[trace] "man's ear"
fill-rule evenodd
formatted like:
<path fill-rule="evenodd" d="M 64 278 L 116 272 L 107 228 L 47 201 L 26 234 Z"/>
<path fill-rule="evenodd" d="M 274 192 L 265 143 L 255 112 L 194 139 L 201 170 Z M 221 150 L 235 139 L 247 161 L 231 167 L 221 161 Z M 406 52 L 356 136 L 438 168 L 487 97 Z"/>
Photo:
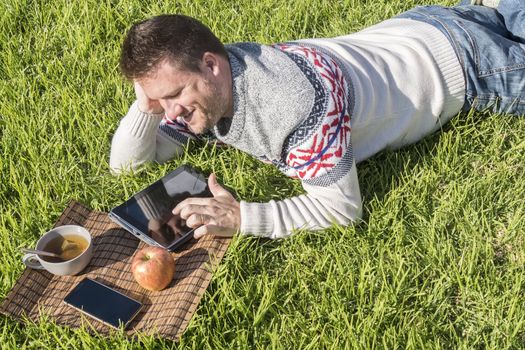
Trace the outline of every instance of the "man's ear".
<path fill-rule="evenodd" d="M 205 52 L 202 57 L 201 63 L 201 67 L 202 69 L 212 73 L 214 75 L 218 75 L 220 71 L 219 60 L 218 56 L 216 54 L 209 52 Z"/>

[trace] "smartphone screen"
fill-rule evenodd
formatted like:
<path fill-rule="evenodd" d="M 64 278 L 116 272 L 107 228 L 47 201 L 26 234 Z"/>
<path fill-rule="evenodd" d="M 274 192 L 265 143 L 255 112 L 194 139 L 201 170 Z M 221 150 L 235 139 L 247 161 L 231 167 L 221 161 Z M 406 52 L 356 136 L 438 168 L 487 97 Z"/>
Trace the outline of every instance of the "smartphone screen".
<path fill-rule="evenodd" d="M 64 302 L 69 305 L 106 324 L 115 328 L 122 326 L 126 327 L 129 322 L 136 316 L 142 307 L 141 303 L 95 280 L 85 278 L 65 297 Z"/>

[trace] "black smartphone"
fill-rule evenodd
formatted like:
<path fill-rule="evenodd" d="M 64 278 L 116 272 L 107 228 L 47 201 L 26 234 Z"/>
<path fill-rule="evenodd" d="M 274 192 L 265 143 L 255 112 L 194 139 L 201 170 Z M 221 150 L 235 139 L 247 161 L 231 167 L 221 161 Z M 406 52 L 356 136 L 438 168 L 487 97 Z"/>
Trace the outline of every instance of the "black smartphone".
<path fill-rule="evenodd" d="M 93 279 L 86 278 L 79 282 L 74 288 L 64 299 L 65 303 L 94 318 L 112 327 L 117 328 L 123 326 L 125 329 L 129 323 L 138 313 L 142 307 L 141 303 Z"/>

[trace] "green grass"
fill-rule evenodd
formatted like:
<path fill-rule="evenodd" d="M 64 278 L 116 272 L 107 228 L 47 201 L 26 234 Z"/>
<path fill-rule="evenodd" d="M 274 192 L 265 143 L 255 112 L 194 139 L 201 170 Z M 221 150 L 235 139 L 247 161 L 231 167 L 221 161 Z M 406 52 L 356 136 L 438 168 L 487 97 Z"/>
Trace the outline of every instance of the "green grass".
<path fill-rule="evenodd" d="M 525 342 L 525 235 L 525 118 L 474 113 L 457 117 L 443 131 L 401 151 L 383 153 L 357 166 L 364 200 L 365 221 L 355 226 L 331 228 L 320 232 L 299 232 L 288 240 L 270 241 L 247 237 L 236 237 L 217 271 L 188 328 L 179 343 L 143 336 L 132 340 L 119 333 L 107 338 L 91 335 L 85 330 L 70 330 L 45 319 L 38 324 L 21 324 L 0 315 L 0 345 L 7 349 L 48 349 L 269 348 L 282 349 L 401 348 L 418 349 L 439 348 L 521 348 Z M 234 150 L 192 147 L 184 158 L 161 165 L 152 165 L 141 172 L 114 178 L 108 171 L 109 142 L 118 122 L 134 98 L 132 88 L 117 74 L 118 50 L 124 32 L 134 21 L 165 12 L 179 12 L 195 16 L 210 26 L 225 42 L 250 41 L 269 43 L 304 37 L 335 36 L 355 31 L 427 1 L 372 1 L 272 0 L 246 1 L 220 0 L 167 1 L 109 0 L 53 1 L 11 0 L 0 3 L 0 297 L 2 301 L 23 270 L 19 248 L 34 245 L 40 234 L 50 228 L 72 197 L 95 209 L 107 211 L 134 192 L 182 163 L 189 163 L 207 172 L 216 171 L 220 179 L 246 200 L 265 201 L 301 193 L 301 185 L 280 175 L 276 170 Z M 453 1 L 434 1 L 449 6 Z"/>

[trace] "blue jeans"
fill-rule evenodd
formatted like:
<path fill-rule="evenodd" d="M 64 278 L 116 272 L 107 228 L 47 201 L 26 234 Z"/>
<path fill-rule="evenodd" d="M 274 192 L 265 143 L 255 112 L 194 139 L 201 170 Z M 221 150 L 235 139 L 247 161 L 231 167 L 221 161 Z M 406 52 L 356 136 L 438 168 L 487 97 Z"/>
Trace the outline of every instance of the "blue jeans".
<path fill-rule="evenodd" d="M 501 0 L 497 10 L 483 6 L 467 5 L 468 0 L 455 7 L 427 6 L 417 7 L 398 16 L 402 18 L 407 18 L 422 21 L 433 25 L 444 33 L 452 44 L 464 71 L 466 88 L 466 96 L 463 110 L 467 111 L 472 108 L 479 110 L 487 110 L 499 113 L 525 114 L 525 0 Z"/>

